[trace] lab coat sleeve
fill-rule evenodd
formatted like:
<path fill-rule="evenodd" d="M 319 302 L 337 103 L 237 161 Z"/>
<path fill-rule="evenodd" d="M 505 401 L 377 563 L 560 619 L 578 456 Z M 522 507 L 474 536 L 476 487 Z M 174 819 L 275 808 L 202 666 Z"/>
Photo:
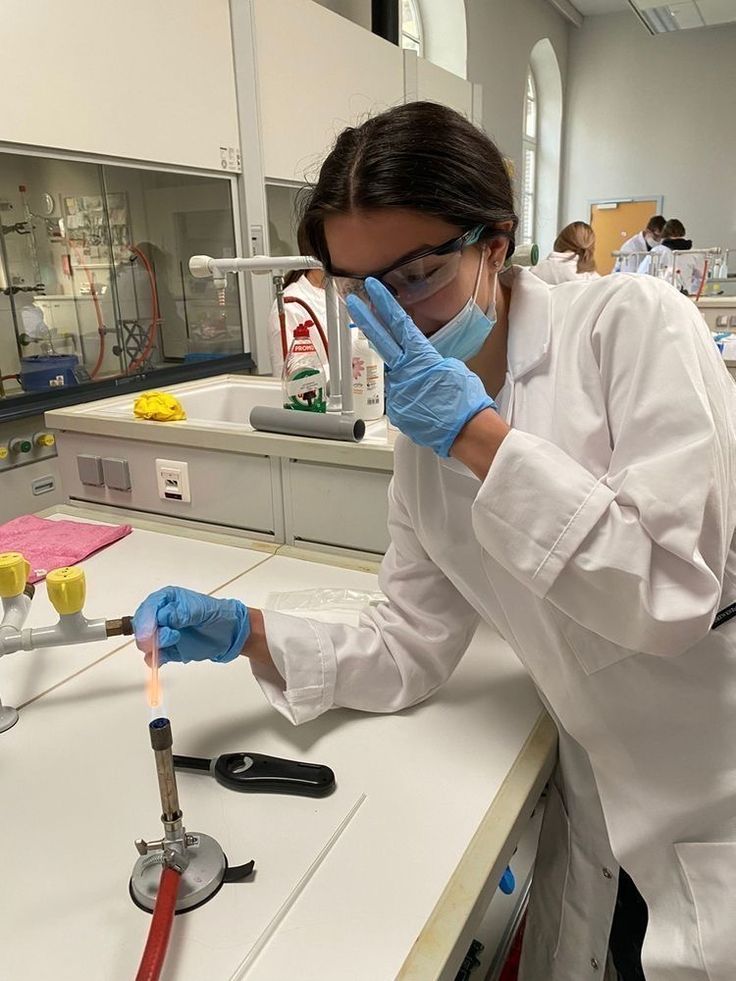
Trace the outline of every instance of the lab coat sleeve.
<path fill-rule="evenodd" d="M 379 584 L 387 601 L 363 611 L 357 626 L 321 622 L 264 610 L 266 635 L 274 664 L 286 685 L 285 691 L 278 678 L 253 664 L 253 671 L 270 703 L 295 724 L 306 722 L 332 707 L 347 707 L 370 712 L 393 712 L 417 703 L 439 688 L 453 672 L 475 633 L 479 616 L 423 550 L 392 482 L 389 494 L 389 528 L 392 540 L 379 572 Z"/>
<path fill-rule="evenodd" d="M 579 625 L 630 651 L 677 656 L 706 635 L 718 610 L 725 567 L 734 530 L 734 455 L 733 444 L 734 398 L 732 387 L 696 309 L 665 284 L 632 276 L 584 330 L 582 342 L 591 365 L 590 394 L 604 402 L 612 450 L 608 472 L 599 479 L 551 441 L 513 429 L 501 446 L 473 506 L 474 529 L 483 549 L 539 597 L 544 597 Z"/>

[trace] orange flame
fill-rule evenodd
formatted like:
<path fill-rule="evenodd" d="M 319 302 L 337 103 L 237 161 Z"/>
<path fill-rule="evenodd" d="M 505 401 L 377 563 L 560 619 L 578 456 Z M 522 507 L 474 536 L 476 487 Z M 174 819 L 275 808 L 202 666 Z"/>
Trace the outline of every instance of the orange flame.
<path fill-rule="evenodd" d="M 160 665 L 159 658 L 158 640 L 154 632 L 150 662 L 150 675 L 146 685 L 148 702 L 151 708 L 159 707 L 162 702 L 162 695 L 159 670 Z"/>

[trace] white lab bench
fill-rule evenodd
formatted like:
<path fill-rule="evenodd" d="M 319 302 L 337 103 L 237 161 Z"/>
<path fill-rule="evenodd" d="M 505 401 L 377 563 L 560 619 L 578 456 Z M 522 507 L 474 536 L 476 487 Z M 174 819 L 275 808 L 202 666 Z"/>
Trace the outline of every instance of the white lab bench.
<path fill-rule="evenodd" d="M 229 665 L 169 665 L 160 672 L 177 753 L 210 756 L 241 749 L 329 764 L 337 775 L 337 790 L 325 800 L 231 793 L 205 775 L 181 773 L 178 786 L 186 826 L 217 837 L 233 865 L 255 858 L 254 880 L 227 885 L 204 907 L 176 918 L 164 977 L 169 981 L 233 979 L 322 981 L 454 978 L 508 860 L 527 825 L 555 759 L 556 736 L 527 675 L 507 645 L 490 630 L 482 627 L 450 681 L 425 704 L 387 716 L 337 710 L 295 729 L 266 703 L 244 658 Z M 129 981 L 135 972 L 150 920 L 128 898 L 128 879 L 136 857 L 132 839 L 160 835 L 159 806 L 144 687 L 147 671 L 132 643 L 119 638 L 98 645 L 20 654 L 3 659 L 0 693 L 21 708 L 20 723 L 0 737 L 3 754 L 2 863 L 5 901 L 0 927 L 2 977 L 29 979 Z M 90 590 L 87 615 L 114 617 L 130 613 L 149 590 L 170 582 L 262 606 L 272 593 L 322 586 L 376 590 L 375 566 L 288 548 L 245 543 L 238 539 L 142 522 L 130 536 L 84 562 Z M 49 621 L 50 610 L 41 586 L 34 601 L 31 624 Z M 75 508 L 60 508 L 50 516 L 89 517 Z"/>
<path fill-rule="evenodd" d="M 703 296 L 697 302 L 697 306 L 710 328 L 714 331 L 736 329 L 736 295 L 723 295 L 719 296 Z"/>

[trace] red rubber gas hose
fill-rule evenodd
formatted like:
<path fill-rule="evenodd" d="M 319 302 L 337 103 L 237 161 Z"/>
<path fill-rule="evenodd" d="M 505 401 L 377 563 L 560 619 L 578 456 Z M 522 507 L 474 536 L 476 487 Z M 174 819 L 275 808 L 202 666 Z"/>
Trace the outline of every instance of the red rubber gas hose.
<path fill-rule="evenodd" d="M 135 246 L 128 246 L 129 250 L 141 260 L 148 277 L 151 293 L 151 320 L 144 349 L 130 364 L 127 369 L 128 374 L 144 364 L 152 349 L 161 320 L 155 276 L 149 260 L 141 250 Z"/>
<path fill-rule="evenodd" d="M 181 875 L 174 868 L 164 867 L 162 872 L 148 936 L 135 981 L 158 981 L 164 964 L 174 917 L 175 906 Z"/>

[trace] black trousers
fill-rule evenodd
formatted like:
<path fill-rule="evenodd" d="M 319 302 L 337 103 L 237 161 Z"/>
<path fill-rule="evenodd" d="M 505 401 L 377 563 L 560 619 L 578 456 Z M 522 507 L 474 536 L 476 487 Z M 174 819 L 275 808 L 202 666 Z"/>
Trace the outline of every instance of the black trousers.
<path fill-rule="evenodd" d="M 620 869 L 617 898 L 609 941 L 609 947 L 620 981 L 646 981 L 641 962 L 641 951 L 648 921 L 648 910 L 645 902 L 635 885 L 624 869 Z"/>

